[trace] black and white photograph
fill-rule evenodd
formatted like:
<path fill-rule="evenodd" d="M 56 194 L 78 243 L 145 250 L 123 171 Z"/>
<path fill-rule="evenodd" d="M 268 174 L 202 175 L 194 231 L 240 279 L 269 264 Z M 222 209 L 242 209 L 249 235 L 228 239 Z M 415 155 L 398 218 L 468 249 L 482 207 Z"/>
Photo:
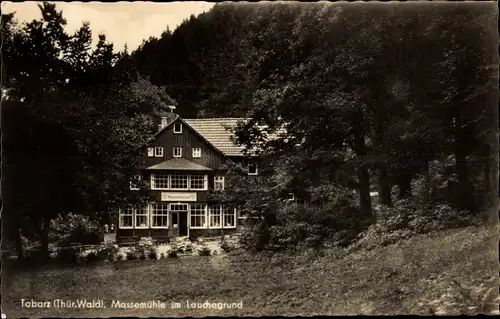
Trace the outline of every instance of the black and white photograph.
<path fill-rule="evenodd" d="M 278 1 L 252 2 L 1 2 L 1 10 L 1 318 L 184 317 L 359 315 L 499 315 L 499 61 L 498 5 L 495 1 L 321 2 Z"/>

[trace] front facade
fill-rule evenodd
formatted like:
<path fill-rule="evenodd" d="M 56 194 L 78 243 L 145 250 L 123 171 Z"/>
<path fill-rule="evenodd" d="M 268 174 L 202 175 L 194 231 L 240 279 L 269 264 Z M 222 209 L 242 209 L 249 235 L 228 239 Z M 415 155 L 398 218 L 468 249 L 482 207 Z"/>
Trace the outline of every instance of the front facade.
<path fill-rule="evenodd" d="M 243 157 L 242 148 L 234 145 L 231 140 L 230 128 L 235 126 L 240 119 L 235 118 L 191 119 L 182 119 L 176 116 L 164 117 L 159 131 L 144 149 L 144 154 L 146 166 L 142 175 L 137 177 L 148 183 L 148 204 L 140 208 L 128 207 L 120 210 L 117 228 L 117 241 L 122 242 L 134 241 L 141 237 L 152 237 L 157 240 L 166 241 L 179 236 L 202 237 L 218 236 L 233 233 L 239 228 L 239 218 L 237 210 L 209 198 L 208 194 L 211 189 L 222 190 L 225 186 L 224 165 L 229 161 L 251 163 L 247 166 L 249 175 L 258 175 L 257 167 Z M 131 190 L 135 185 L 131 183 Z"/>

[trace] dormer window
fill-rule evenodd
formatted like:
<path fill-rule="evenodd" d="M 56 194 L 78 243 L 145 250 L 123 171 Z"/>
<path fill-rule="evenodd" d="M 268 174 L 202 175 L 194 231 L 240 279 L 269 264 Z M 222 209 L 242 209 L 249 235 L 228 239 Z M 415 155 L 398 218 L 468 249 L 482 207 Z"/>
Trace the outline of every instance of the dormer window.
<path fill-rule="evenodd" d="M 192 151 L 192 157 L 195 158 L 201 158 L 201 148 L 193 148 Z"/>
<path fill-rule="evenodd" d="M 163 157 L 163 147 L 155 147 L 154 149 L 154 153 L 155 157 Z"/>
<path fill-rule="evenodd" d="M 256 163 L 249 163 L 248 166 L 248 175 L 258 175 L 258 167 Z"/>
<path fill-rule="evenodd" d="M 168 125 L 168 117 L 162 117 L 161 120 L 160 128 L 162 128 Z"/>
<path fill-rule="evenodd" d="M 180 122 L 175 122 L 173 128 L 173 132 L 176 134 L 181 134 L 182 132 L 182 123 Z"/>
<path fill-rule="evenodd" d="M 182 157 L 182 148 L 180 147 L 174 147 L 173 150 L 173 157 L 177 157 L 178 158 Z"/>

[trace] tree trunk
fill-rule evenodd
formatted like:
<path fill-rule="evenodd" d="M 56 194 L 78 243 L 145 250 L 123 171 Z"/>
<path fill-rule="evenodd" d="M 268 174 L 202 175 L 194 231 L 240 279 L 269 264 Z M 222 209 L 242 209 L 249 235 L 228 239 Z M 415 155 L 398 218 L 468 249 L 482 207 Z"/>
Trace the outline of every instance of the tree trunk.
<path fill-rule="evenodd" d="M 381 162 L 378 166 L 379 183 L 378 192 L 380 204 L 390 206 L 392 205 L 391 192 L 391 185 L 389 180 L 389 176 L 386 164 Z"/>
<path fill-rule="evenodd" d="M 360 208 L 363 214 L 368 219 L 372 219 L 373 215 L 371 203 L 369 176 L 368 170 L 363 166 L 358 169 L 358 175 L 360 186 L 359 190 L 360 198 Z"/>
<path fill-rule="evenodd" d="M 425 184 L 425 192 L 426 196 L 430 196 L 429 195 L 432 197 L 434 189 L 433 181 L 432 179 L 430 165 L 429 161 L 425 161 L 424 164 Z"/>
<path fill-rule="evenodd" d="M 456 195 L 457 204 L 463 209 L 472 209 L 473 205 L 471 195 L 471 186 L 469 181 L 468 174 L 467 159 L 466 146 L 462 137 L 461 122 L 460 117 L 456 116 L 455 143 L 454 151 L 455 159 L 455 172 L 457 176 L 458 182 L 458 187 Z"/>
<path fill-rule="evenodd" d="M 401 168 L 397 170 L 396 175 L 396 182 L 399 190 L 398 197 L 400 199 L 406 198 L 412 196 L 411 189 L 412 173 L 410 172 L 408 168 Z"/>
<path fill-rule="evenodd" d="M 18 258 L 18 260 L 23 260 L 24 258 L 24 250 L 22 240 L 22 236 L 21 229 L 18 227 L 16 231 L 15 242 L 16 246 L 16 250 Z"/>
<path fill-rule="evenodd" d="M 49 259 L 49 234 L 50 220 L 48 217 L 44 217 L 43 220 L 43 225 L 41 231 L 41 250 L 42 258 L 43 258 L 47 260 Z"/>
<path fill-rule="evenodd" d="M 373 215 L 371 203 L 370 190 L 370 182 L 368 170 L 365 165 L 360 165 L 357 172 L 359 181 L 360 208 L 363 215 L 369 220 L 373 220 Z M 365 137 L 363 133 L 358 129 L 355 134 L 355 151 L 357 155 L 363 158 L 366 154 L 366 150 Z"/>
<path fill-rule="evenodd" d="M 398 182 L 399 193 L 399 197 L 400 199 L 407 198 L 412 196 L 411 189 L 411 178 L 410 178 L 407 176 L 403 176 Z"/>

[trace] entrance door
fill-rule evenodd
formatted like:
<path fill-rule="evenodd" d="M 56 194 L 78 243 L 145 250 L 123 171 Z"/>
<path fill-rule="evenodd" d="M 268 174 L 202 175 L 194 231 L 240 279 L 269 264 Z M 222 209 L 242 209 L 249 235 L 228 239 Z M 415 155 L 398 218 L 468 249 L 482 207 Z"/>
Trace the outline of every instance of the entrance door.
<path fill-rule="evenodd" d="M 187 218 L 188 212 L 188 204 L 170 204 L 170 226 L 172 229 L 172 235 L 184 236 L 188 236 Z"/>

